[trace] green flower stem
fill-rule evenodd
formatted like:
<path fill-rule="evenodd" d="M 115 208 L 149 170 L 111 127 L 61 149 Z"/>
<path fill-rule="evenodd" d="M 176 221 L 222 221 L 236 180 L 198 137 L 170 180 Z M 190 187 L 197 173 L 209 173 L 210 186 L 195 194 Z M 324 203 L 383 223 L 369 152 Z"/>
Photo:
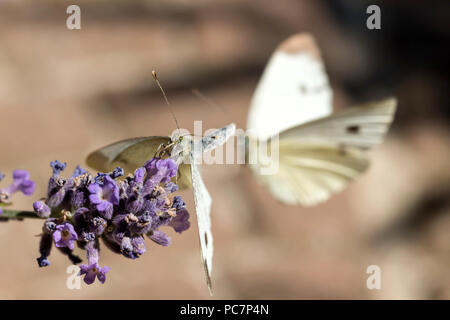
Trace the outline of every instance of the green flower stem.
<path fill-rule="evenodd" d="M 31 211 L 27 211 L 9 210 L 3 210 L 3 212 L 0 216 L 0 219 L 21 219 L 26 218 L 43 219 L 36 215 L 36 213 Z"/>
<path fill-rule="evenodd" d="M 0 202 L 0 207 L 5 207 L 10 206 L 13 204 L 11 203 L 4 203 Z"/>

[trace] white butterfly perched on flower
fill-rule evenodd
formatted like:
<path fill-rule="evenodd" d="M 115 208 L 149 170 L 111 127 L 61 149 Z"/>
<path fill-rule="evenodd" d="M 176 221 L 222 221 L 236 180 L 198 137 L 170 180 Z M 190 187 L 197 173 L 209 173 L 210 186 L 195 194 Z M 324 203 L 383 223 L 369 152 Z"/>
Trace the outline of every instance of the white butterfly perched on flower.
<path fill-rule="evenodd" d="M 165 136 L 155 136 L 127 139 L 112 144 L 95 151 L 88 155 L 86 162 L 90 167 L 103 172 L 109 172 L 120 166 L 126 174 L 131 173 L 137 168 L 141 166 L 148 160 L 156 155 L 160 157 L 169 157 L 175 160 L 178 165 L 177 185 L 181 188 L 186 188 L 192 186 L 196 211 L 202 261 L 204 268 L 208 287 L 211 293 L 211 277 L 213 253 L 213 241 L 210 218 L 212 199 L 202 179 L 197 163 L 198 158 L 202 156 L 203 152 L 208 152 L 222 145 L 235 134 L 235 124 L 232 123 L 228 125 L 202 137 L 199 141 L 189 134 L 183 135 L 179 128 L 171 137 Z M 155 73 L 152 73 L 161 89 L 167 102 L 164 92 L 161 87 Z"/>
<path fill-rule="evenodd" d="M 263 74 L 252 99 L 248 119 L 247 160 L 252 159 L 250 166 L 256 175 L 270 190 L 275 197 L 285 203 L 291 204 L 314 205 L 328 199 L 331 195 L 340 191 L 350 182 L 366 170 L 369 164 L 365 150 L 381 142 L 393 119 L 397 102 L 392 98 L 351 108 L 332 114 L 332 93 L 318 49 L 312 36 L 308 34 L 296 34 L 284 41 L 273 54 Z M 260 174 L 264 168 L 274 164 L 270 162 L 264 164 L 257 155 L 264 148 L 270 149 L 271 142 L 279 143 L 277 171 L 267 174 Z"/>

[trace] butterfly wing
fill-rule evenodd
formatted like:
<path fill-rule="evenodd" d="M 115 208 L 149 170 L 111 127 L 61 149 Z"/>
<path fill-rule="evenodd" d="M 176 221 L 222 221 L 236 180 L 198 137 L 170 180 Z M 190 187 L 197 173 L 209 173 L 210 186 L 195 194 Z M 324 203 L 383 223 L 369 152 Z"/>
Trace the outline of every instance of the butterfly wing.
<path fill-rule="evenodd" d="M 207 152 L 214 149 L 219 146 L 223 145 L 229 138 L 235 134 L 236 126 L 234 123 L 232 123 L 222 128 L 218 129 L 214 131 L 211 134 L 203 136 L 201 140 L 201 145 L 203 152 Z"/>
<path fill-rule="evenodd" d="M 297 34 L 282 42 L 270 59 L 259 82 L 252 99 L 249 112 L 247 128 L 252 135 L 259 139 L 264 140 L 288 128 L 328 115 L 332 113 L 332 92 L 318 49 L 312 36 L 308 34 Z"/>
<path fill-rule="evenodd" d="M 124 169 L 125 174 L 132 173 L 139 167 L 143 166 L 145 162 L 155 156 L 157 151 L 160 146 L 169 144 L 172 140 L 168 137 L 160 136 L 153 136 L 151 137 L 145 137 L 128 139 L 117 142 L 97 150 L 88 155 L 86 162 L 89 166 L 101 172 L 109 172 L 113 170 L 118 166 Z M 181 164 L 178 171 L 177 183 L 181 189 L 190 187 L 191 185 L 190 169 L 188 164 Z"/>
<path fill-rule="evenodd" d="M 88 155 L 86 162 L 89 166 L 99 171 L 106 172 L 113 171 L 118 165 L 127 173 L 133 173 L 135 169 L 143 165 L 148 160 L 154 156 L 159 146 L 161 145 L 170 143 L 170 137 L 154 136 L 156 137 L 144 137 L 128 139 L 117 142 L 104 147 L 93 152 Z"/>
<path fill-rule="evenodd" d="M 290 204 L 314 205 L 328 199 L 331 195 L 340 191 L 350 182 L 366 170 L 369 164 L 364 150 L 369 148 L 381 142 L 393 119 L 396 107 L 396 99 L 388 99 L 358 107 L 289 129 L 281 133 L 279 137 L 279 169 L 274 175 L 260 175 L 262 166 L 259 162 L 250 166 L 263 182 L 267 184 L 274 196 L 283 202 Z"/>
<path fill-rule="evenodd" d="M 211 279 L 213 252 L 213 239 L 211 227 L 211 209 L 212 199 L 203 181 L 198 167 L 196 161 L 203 153 L 214 149 L 224 144 L 229 138 L 235 134 L 235 124 L 232 123 L 224 127 L 216 130 L 208 135 L 205 135 L 198 143 L 192 139 L 189 145 L 184 146 L 182 151 L 177 154 L 189 154 L 193 192 L 198 224 L 198 228 L 201 252 L 201 258 L 205 273 L 207 285 L 212 296 L 212 284 Z"/>
<path fill-rule="evenodd" d="M 334 145 L 302 143 L 301 141 L 291 140 L 281 140 L 279 143 L 279 166 L 277 171 L 271 175 L 260 175 L 262 165 L 251 165 L 251 167 L 260 179 L 269 189 L 274 196 L 281 201 L 288 204 L 300 204 L 306 206 L 315 205 L 328 199 L 331 195 L 340 191 L 351 181 L 357 177 L 367 169 L 369 163 L 364 153 L 360 150 L 353 148 L 341 148 Z"/>
<path fill-rule="evenodd" d="M 213 240 L 211 228 L 211 218 L 210 218 L 212 199 L 203 181 L 198 168 L 194 161 L 194 157 L 192 154 L 191 159 L 191 171 L 193 192 L 197 218 L 201 252 L 201 257 L 206 277 L 207 286 L 212 295 L 211 273 L 212 271 L 213 247 Z"/>
<path fill-rule="evenodd" d="M 363 149 L 368 149 L 377 144 L 381 143 L 393 120 L 396 109 L 397 102 L 395 98 L 388 98 L 380 101 L 372 102 L 348 109 L 334 114 L 284 131 L 280 133 L 280 139 L 292 139 L 306 141 L 326 141 L 337 145 L 350 146 Z"/>

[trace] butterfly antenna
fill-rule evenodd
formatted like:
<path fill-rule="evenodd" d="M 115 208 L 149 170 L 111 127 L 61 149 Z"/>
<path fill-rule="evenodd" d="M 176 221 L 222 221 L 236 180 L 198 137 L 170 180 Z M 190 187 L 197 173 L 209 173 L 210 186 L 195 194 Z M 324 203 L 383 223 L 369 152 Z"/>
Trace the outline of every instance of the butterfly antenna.
<path fill-rule="evenodd" d="M 165 101 L 168 107 L 176 124 L 176 126 L 178 130 L 178 132 L 180 132 L 180 128 L 176 117 L 172 109 L 168 99 L 157 76 L 156 71 L 152 70 L 152 75 L 155 81 L 162 93 Z"/>
<path fill-rule="evenodd" d="M 194 95 L 196 95 L 196 96 L 207 104 L 213 106 L 218 109 L 219 109 L 225 114 L 227 114 L 226 110 L 220 105 L 207 97 L 200 92 L 199 90 L 194 88 L 194 89 L 191 90 Z"/>

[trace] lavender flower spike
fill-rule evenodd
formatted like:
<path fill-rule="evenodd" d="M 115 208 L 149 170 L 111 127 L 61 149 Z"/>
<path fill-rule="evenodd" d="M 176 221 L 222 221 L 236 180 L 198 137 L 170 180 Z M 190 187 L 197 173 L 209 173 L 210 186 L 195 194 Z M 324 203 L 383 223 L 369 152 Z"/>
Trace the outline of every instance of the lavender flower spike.
<path fill-rule="evenodd" d="M 114 180 L 110 176 L 105 176 L 103 181 L 103 185 L 100 185 L 97 183 L 90 184 L 88 187 L 88 191 L 90 192 L 89 199 L 92 204 L 95 204 L 97 209 L 102 216 L 107 219 L 111 219 L 113 212 L 113 205 L 119 205 L 119 188 Z"/>
<path fill-rule="evenodd" d="M 185 203 L 181 197 L 172 195 L 179 188 L 172 179 L 177 175 L 178 166 L 173 159 L 152 158 L 143 166 L 135 170 L 134 174 L 118 179 L 125 172 L 119 167 L 108 173 L 97 173 L 96 177 L 78 166 L 69 179 L 59 175 L 67 165 L 58 161 L 52 162 L 53 174 L 49 180 L 46 198 L 33 203 L 33 208 L 37 215 L 47 219 L 43 224 L 38 266 L 43 267 L 50 265 L 48 258 L 53 244 L 75 264 L 82 261 L 73 253 L 75 245 L 87 252 L 87 261 L 80 266 L 80 274 L 86 284 L 93 284 L 97 278 L 100 283 L 105 283 L 109 267 L 99 265 L 99 243 L 102 239 L 107 248 L 128 258 L 136 259 L 147 251 L 146 247 L 145 236 L 162 246 L 170 246 L 171 238 L 158 228 L 166 226 L 172 227 L 176 232 L 181 233 L 190 227 L 189 216 Z M 27 193 L 26 182 L 29 176 L 27 172 L 16 171 L 15 176 L 15 188 Z M 0 196 L 10 197 L 0 189 Z"/>
<path fill-rule="evenodd" d="M 69 223 L 66 222 L 64 223 L 56 226 L 56 230 L 53 233 L 53 238 L 56 247 L 67 247 L 73 251 L 74 247 L 75 240 L 78 240 L 78 236 L 74 229 L 73 225 Z"/>

